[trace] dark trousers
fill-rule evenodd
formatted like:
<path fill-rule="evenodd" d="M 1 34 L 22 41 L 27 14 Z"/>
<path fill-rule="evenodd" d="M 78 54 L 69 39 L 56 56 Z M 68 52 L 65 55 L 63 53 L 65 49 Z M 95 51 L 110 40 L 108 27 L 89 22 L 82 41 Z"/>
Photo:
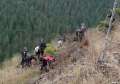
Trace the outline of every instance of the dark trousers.
<path fill-rule="evenodd" d="M 44 50 L 41 50 L 40 53 L 41 56 L 45 55 L 44 54 Z"/>
<path fill-rule="evenodd" d="M 39 64 L 41 64 L 41 60 L 44 54 L 44 52 L 45 51 L 41 50 L 36 53 Z"/>
<path fill-rule="evenodd" d="M 42 59 L 41 71 L 46 71 L 47 73 L 48 69 L 47 68 L 48 64 L 47 60 Z"/>
<path fill-rule="evenodd" d="M 82 41 L 84 34 L 85 33 L 80 32 L 76 32 L 76 40 L 81 41 Z"/>
<path fill-rule="evenodd" d="M 25 66 L 30 66 L 30 60 L 26 58 L 22 58 L 21 64 L 23 69 Z"/>

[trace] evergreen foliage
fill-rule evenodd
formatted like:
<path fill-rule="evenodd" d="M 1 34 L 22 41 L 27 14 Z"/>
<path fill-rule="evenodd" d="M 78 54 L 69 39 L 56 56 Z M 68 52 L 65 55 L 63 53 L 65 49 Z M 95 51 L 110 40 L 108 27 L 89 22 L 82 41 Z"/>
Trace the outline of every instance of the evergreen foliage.
<path fill-rule="evenodd" d="M 22 46 L 27 46 L 29 49 L 30 50 L 36 45 L 37 39 L 38 41 L 41 37 L 46 39 L 46 41 L 50 41 L 50 39 L 55 37 L 58 33 L 60 33 L 68 31 L 73 30 L 83 22 L 87 23 L 88 26 L 92 26 L 96 24 L 102 19 L 106 16 L 108 8 L 111 8 L 114 0 L 0 0 L 0 61 L 2 61 L 6 58 L 10 58 L 13 54 L 18 52 L 24 47 Z"/>

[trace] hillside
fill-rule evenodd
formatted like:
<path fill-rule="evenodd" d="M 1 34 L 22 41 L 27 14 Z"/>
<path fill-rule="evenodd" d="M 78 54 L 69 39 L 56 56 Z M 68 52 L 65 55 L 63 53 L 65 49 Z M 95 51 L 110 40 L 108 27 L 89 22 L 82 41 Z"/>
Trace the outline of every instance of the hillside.
<path fill-rule="evenodd" d="M 59 33 L 67 32 L 72 31 L 77 27 L 80 26 L 81 22 L 85 22 L 88 26 L 93 26 L 95 25 L 106 16 L 108 11 L 112 6 L 112 4 L 114 0 L 56 0 L 58 1 L 54 0 L 0 0 L 1 4 L 0 2 L 0 62 L 1 62 L 12 57 L 13 55 L 14 54 L 20 52 L 23 47 L 26 46 L 31 50 L 35 47 L 38 42 L 38 41 L 40 38 L 44 38 L 47 42 L 51 40 L 53 38 Z"/>
<path fill-rule="evenodd" d="M 111 37 L 112 35 L 112 40 L 108 49 L 107 48 L 107 53 L 106 55 L 107 59 L 107 63 L 103 64 L 98 64 L 96 63 L 99 57 L 103 47 L 104 40 L 105 34 L 101 32 L 100 32 L 96 29 L 89 29 L 88 32 L 89 47 L 85 46 L 82 48 L 80 48 L 80 43 L 78 42 L 67 41 L 64 45 L 64 50 L 59 52 L 65 52 L 65 54 L 64 56 L 59 58 L 57 61 L 58 62 L 54 69 L 51 70 L 47 73 L 40 74 L 39 67 L 34 67 L 26 70 L 22 70 L 18 68 L 16 68 L 16 64 L 19 62 L 16 62 L 16 58 L 13 59 L 12 62 L 4 63 L 10 65 L 6 65 L 6 68 L 3 68 L 3 70 L 0 70 L 0 84 L 113 84 L 120 84 L 120 42 L 120 34 L 119 36 L 120 30 L 120 24 L 118 23 L 116 23 L 114 29 L 116 29 L 112 32 Z M 71 39 L 72 39 L 72 37 L 68 37 Z M 9 64 L 11 63 L 13 63 L 13 64 Z"/>
<path fill-rule="evenodd" d="M 47 74 L 41 76 L 41 80 L 40 78 L 37 82 L 36 80 L 36 84 L 120 84 L 120 58 L 119 60 L 120 52 L 120 35 L 119 37 L 120 29 L 120 25 L 115 27 L 115 31 L 112 32 L 112 41 L 109 48 L 107 49 L 107 53 L 106 55 L 108 62 L 104 64 L 96 64 L 96 62 L 98 59 L 103 47 L 104 38 L 104 34 L 95 30 L 89 30 L 88 35 L 89 35 L 88 39 L 89 38 L 90 45 L 89 47 L 85 47 L 81 49 L 79 48 L 79 44 L 75 44 L 74 47 L 73 46 L 69 52 L 68 50 L 68 58 L 70 58 L 65 60 L 61 68 L 60 66 L 60 69 L 54 71 L 54 70 Z M 29 84 L 31 82 L 27 83 Z M 72 60 L 74 59 L 75 61 Z M 68 49 L 67 47 L 66 49 Z"/>

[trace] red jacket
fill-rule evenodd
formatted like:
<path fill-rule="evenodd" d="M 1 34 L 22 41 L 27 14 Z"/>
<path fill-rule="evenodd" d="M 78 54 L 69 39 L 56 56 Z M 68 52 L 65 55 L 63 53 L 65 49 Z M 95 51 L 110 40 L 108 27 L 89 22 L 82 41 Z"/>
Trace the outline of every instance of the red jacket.
<path fill-rule="evenodd" d="M 45 55 L 47 56 L 43 57 L 45 60 L 50 61 L 55 61 L 55 58 L 54 57 L 50 55 Z"/>

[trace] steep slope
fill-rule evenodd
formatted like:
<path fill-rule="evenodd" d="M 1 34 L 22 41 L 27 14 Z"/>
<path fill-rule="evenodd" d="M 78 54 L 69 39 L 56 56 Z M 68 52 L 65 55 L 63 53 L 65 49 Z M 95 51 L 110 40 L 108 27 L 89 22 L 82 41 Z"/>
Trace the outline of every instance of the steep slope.
<path fill-rule="evenodd" d="M 54 68 L 55 69 L 51 69 L 48 73 L 40 73 L 39 68 L 38 66 L 31 69 L 23 70 L 19 69 L 15 70 L 16 68 L 12 66 L 13 67 L 8 67 L 7 70 L 3 69 L 2 76 L 0 83 L 3 84 L 110 84 L 115 83 L 120 84 L 120 34 L 119 36 L 120 30 L 120 24 L 116 24 L 115 26 L 115 30 L 111 33 L 112 40 L 110 43 L 110 45 L 106 53 L 107 63 L 103 64 L 97 64 L 97 61 L 99 57 L 104 45 L 103 46 L 105 34 L 101 32 L 97 31 L 97 29 L 92 29 L 88 30 L 88 36 L 89 46 L 85 46 L 82 48 L 80 48 L 80 43 L 78 42 L 72 42 L 72 37 L 73 36 L 69 37 L 69 41 L 68 41 L 64 44 L 64 48 L 60 52 L 64 53 L 64 55 L 57 58 L 57 63 Z M 6 76 L 3 76 L 5 74 L 6 72 Z M 19 73 L 16 72 L 18 71 Z"/>
<path fill-rule="evenodd" d="M 66 63 L 65 64 L 54 70 L 53 70 L 50 72 L 41 76 L 36 82 L 33 83 L 38 84 L 110 84 L 114 83 L 116 84 L 120 84 L 120 56 L 119 58 L 120 54 L 120 35 L 119 37 L 120 29 L 120 25 L 117 24 L 117 25 L 112 33 L 112 42 L 107 50 L 107 54 L 106 55 L 108 62 L 104 64 L 96 64 L 97 61 L 99 57 L 103 47 L 104 39 L 105 35 L 103 33 L 99 32 L 96 30 L 89 30 L 88 35 L 89 33 L 89 40 L 90 44 L 88 48 L 85 47 L 81 49 L 79 47 L 79 43 L 75 43 L 75 45 L 73 45 L 71 50 L 70 52 L 68 51 L 69 54 L 68 55 L 66 60 L 64 60 L 62 61 Z M 68 49 L 67 47 L 66 49 Z M 70 53 L 71 52 L 73 53 Z"/>

